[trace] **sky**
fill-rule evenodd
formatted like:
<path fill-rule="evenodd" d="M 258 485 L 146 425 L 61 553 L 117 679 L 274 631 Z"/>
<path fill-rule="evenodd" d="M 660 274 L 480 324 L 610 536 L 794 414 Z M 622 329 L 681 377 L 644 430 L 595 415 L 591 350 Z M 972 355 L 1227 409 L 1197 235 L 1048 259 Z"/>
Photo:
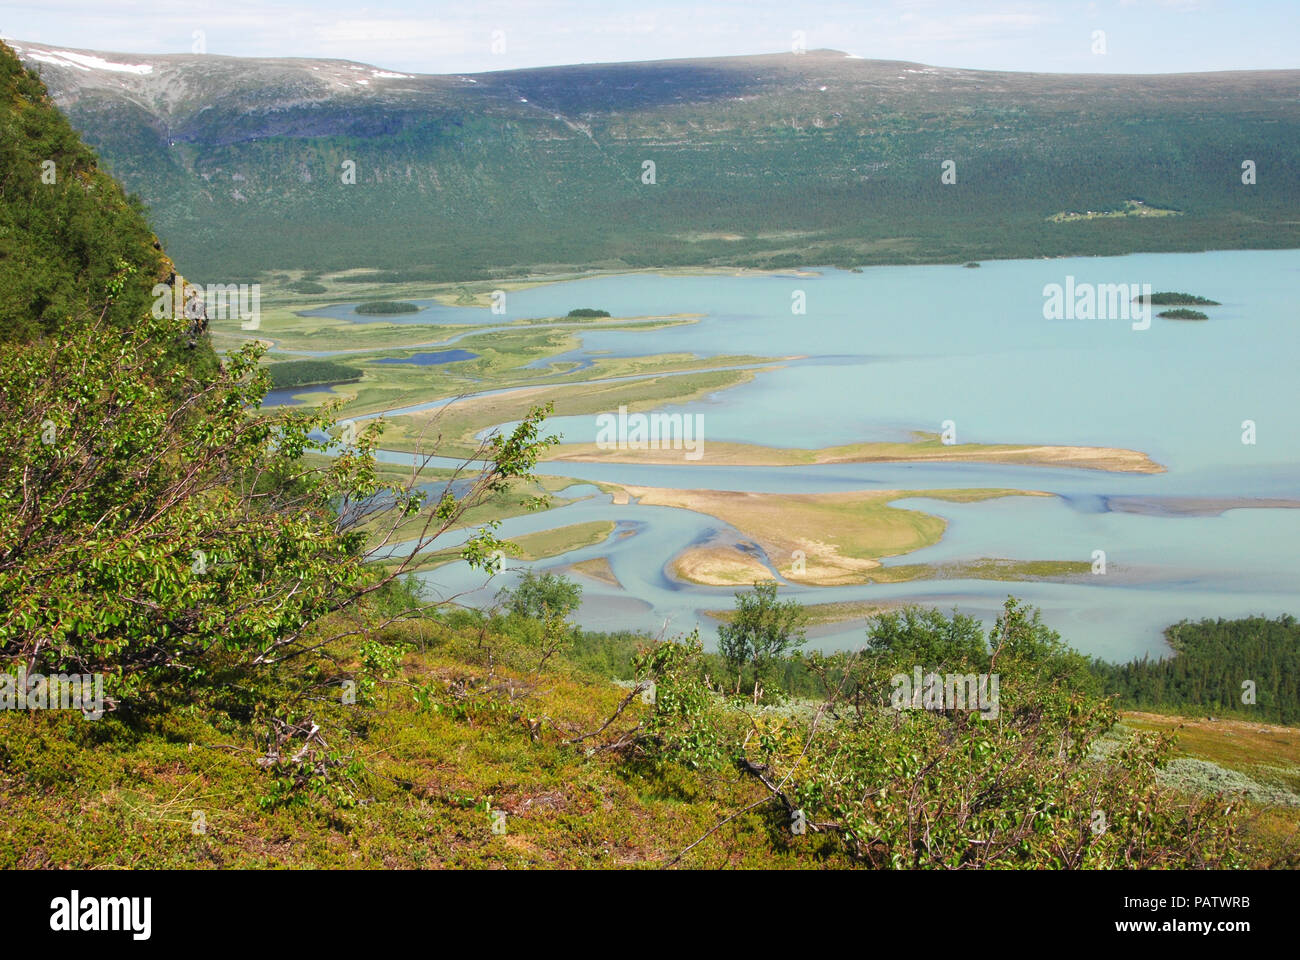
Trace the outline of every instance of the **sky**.
<path fill-rule="evenodd" d="M 0 36 L 64 47 L 132 53 L 207 53 L 239 56 L 340 58 L 409 72 L 456 73 L 563 64 L 789 52 L 800 41 L 807 49 L 830 48 L 869 58 L 907 60 L 941 66 L 1020 71 L 1135 73 L 1300 67 L 1300 0 L 825 0 L 669 0 L 660 3 L 647 0 L 476 0 L 371 3 L 337 0 L 0 0 Z"/>

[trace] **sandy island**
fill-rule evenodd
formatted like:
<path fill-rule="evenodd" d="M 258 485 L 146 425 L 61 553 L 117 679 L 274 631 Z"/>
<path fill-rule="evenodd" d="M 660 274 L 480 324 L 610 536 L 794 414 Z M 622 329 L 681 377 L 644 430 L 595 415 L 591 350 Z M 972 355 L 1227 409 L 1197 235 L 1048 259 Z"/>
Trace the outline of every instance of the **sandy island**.
<path fill-rule="evenodd" d="M 939 541 L 947 525 L 943 518 L 915 510 L 893 507 L 891 500 L 920 497 L 964 503 L 1007 496 L 1051 496 L 1045 492 L 1002 489 L 854 491 L 819 494 L 765 494 L 726 491 L 669 489 L 621 485 L 626 496 L 635 497 L 641 504 L 675 507 L 709 515 L 735 528 L 749 539 L 786 581 L 825 586 L 857 584 L 915 575 L 915 571 L 883 570 L 880 558 L 908 553 Z M 730 586 L 771 578 L 771 572 L 758 555 L 734 547 L 707 544 L 686 549 L 670 561 L 669 572 L 680 579 L 705 585 Z"/>
<path fill-rule="evenodd" d="M 593 443 L 560 444 L 552 448 L 546 457 L 547 461 L 561 461 L 653 464 L 706 463 L 712 466 L 784 466 L 844 463 L 895 462 L 978 462 L 1065 467 L 1148 474 L 1165 472 L 1166 468 L 1142 452 L 1122 448 L 1058 445 L 976 444 L 945 445 L 927 434 L 925 439 L 909 442 L 868 442 L 816 449 L 781 448 L 730 442 L 704 442 L 702 456 L 695 460 L 686 460 L 683 450 L 600 449 Z"/>

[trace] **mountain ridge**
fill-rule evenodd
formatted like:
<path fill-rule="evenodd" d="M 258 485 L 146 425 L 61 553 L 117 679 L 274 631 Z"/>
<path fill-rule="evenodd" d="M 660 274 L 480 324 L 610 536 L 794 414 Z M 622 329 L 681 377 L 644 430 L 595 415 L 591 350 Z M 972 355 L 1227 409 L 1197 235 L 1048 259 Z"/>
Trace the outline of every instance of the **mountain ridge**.
<path fill-rule="evenodd" d="M 1299 70 L 1137 75 L 1006 73 L 862 59 L 835 51 L 513 69 L 473 74 L 411 74 L 356 62 L 305 58 L 246 59 L 205 54 L 144 55 L 75 50 L 13 40 L 20 55 L 40 72 L 58 104 L 124 183 L 151 204 L 157 228 L 187 270 L 227 278 L 268 269 L 336 270 L 362 266 L 453 279 L 498 275 L 537 265 L 610 266 L 862 264 L 1300 244 L 1300 167 Z M 1181 216 L 1095 223 L 1046 224 L 1059 212 L 1115 208 L 1133 197 Z M 1244 158 L 1260 165 L 1259 183 L 1247 189 L 1238 181 Z M 351 193 L 338 172 L 347 159 L 357 164 Z M 944 160 L 956 164 L 957 185 L 939 182 Z M 645 161 L 655 163 L 654 183 L 642 183 Z"/>

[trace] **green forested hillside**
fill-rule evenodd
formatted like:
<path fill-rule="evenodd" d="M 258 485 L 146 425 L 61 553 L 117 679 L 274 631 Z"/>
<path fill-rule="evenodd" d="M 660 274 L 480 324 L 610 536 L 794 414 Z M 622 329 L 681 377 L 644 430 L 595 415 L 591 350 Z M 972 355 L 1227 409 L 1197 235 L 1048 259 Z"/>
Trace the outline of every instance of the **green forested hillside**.
<path fill-rule="evenodd" d="M 1162 660 L 1143 659 L 1120 665 L 1098 663 L 1095 668 L 1104 677 L 1107 691 L 1118 695 L 1123 706 L 1195 713 L 1227 714 L 1291 724 L 1300 721 L 1300 624 L 1290 615 L 1272 619 L 1257 617 L 1229 620 L 1184 621 L 1169 627 L 1165 634 L 1177 656 Z"/>
<path fill-rule="evenodd" d="M 121 329 L 153 307 L 152 284 L 169 282 L 175 269 L 151 232 L 139 200 L 127 196 L 116 180 L 100 169 L 96 157 L 53 104 L 39 79 L 24 68 L 10 48 L 0 43 L 0 342 L 31 341 L 72 323 L 104 322 Z M 168 355 L 208 369 L 214 360 L 205 339 L 199 337 L 175 342 Z"/>
<path fill-rule="evenodd" d="M 381 268 L 390 279 L 455 280 L 520 270 L 523 265 L 640 266 L 722 263 L 783 267 L 801 264 L 979 260 L 996 257 L 1294 246 L 1300 243 L 1300 115 L 1296 72 L 1272 71 L 1156 76 L 1104 76 L 995 73 L 850 58 L 833 50 L 806 53 L 651 63 L 590 65 L 451 76 L 397 75 L 344 61 L 252 60 L 211 56 L 132 56 L 147 74 L 104 73 L 39 63 L 62 108 L 129 187 L 145 197 L 171 253 L 226 281 L 269 267 L 315 269 Z M 1255 183 L 1241 182 L 1246 160 L 1256 164 Z M 945 160 L 952 160 L 955 183 L 940 182 Z M 1088 212 L 1116 210 L 1126 216 L 1092 217 Z"/>

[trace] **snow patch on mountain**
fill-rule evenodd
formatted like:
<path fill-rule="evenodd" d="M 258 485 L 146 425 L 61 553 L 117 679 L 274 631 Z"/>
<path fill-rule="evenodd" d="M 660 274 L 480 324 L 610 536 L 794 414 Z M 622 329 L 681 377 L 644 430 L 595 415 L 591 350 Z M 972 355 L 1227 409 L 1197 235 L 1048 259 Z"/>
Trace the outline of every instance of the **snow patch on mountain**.
<path fill-rule="evenodd" d="M 67 51 L 49 49 L 41 51 L 30 50 L 24 51 L 22 47 L 14 46 L 15 52 L 24 53 L 31 59 L 56 66 L 71 67 L 85 72 L 99 70 L 140 75 L 147 75 L 153 73 L 153 66 L 148 64 L 130 64 L 113 62 L 99 57 Z"/>

